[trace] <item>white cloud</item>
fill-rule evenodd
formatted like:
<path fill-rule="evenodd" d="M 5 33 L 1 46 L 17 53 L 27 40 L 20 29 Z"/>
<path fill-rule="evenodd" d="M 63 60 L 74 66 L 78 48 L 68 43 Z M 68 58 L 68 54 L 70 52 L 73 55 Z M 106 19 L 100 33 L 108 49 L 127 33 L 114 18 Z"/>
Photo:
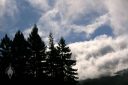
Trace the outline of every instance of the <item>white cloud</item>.
<path fill-rule="evenodd" d="M 15 0 L 9 1 L 11 0 L 0 0 L 0 30 L 3 31 L 8 31 L 3 27 L 9 26 L 7 25 L 11 23 L 12 24 L 15 20 L 15 18 L 14 20 L 15 16 L 18 12 L 18 10 L 17 5 Z M 10 18 L 11 22 L 7 23 L 7 22 Z"/>
<path fill-rule="evenodd" d="M 108 19 L 108 14 L 107 16 L 106 10 L 104 6 L 104 4 L 102 0 L 97 1 L 89 0 L 58 0 L 60 1 L 53 0 L 54 4 L 52 5 L 49 4 L 47 0 L 36 0 L 38 1 L 32 0 L 34 1 L 29 0 L 29 3 L 34 7 L 40 9 L 45 10 L 45 13 L 44 11 L 40 12 L 41 16 L 37 23 L 39 26 L 39 28 L 43 35 L 45 35 L 45 37 L 43 36 L 44 39 L 49 33 L 49 31 L 53 32 L 54 36 L 55 34 L 55 38 L 57 41 L 60 37 L 61 36 L 66 36 L 70 35 L 70 32 L 73 31 L 76 33 L 78 33 L 85 32 L 85 36 L 87 36 L 87 37 L 91 34 L 102 25 L 107 23 Z M 90 23 L 91 24 L 86 25 L 78 25 L 73 23 L 74 21 L 78 19 L 82 19 L 82 16 L 88 15 L 89 14 L 93 12 L 93 13 L 95 12 L 101 14 L 101 16 L 99 16 Z M 86 22 L 84 23 L 86 24 Z"/>
<path fill-rule="evenodd" d="M 128 23 L 127 25 L 128 19 L 128 11 L 127 10 L 128 6 L 127 3 L 128 5 L 128 0 L 107 0 L 105 1 L 106 5 L 106 6 L 108 10 L 111 17 L 110 16 L 111 24 L 115 34 L 118 35 L 122 35 L 127 33 L 128 31 Z"/>
<path fill-rule="evenodd" d="M 66 0 L 62 3 L 66 2 L 64 3 L 67 3 L 67 6 L 66 17 L 71 18 L 69 19 L 80 18 L 82 16 L 87 14 L 91 12 L 99 12 L 100 13 L 105 11 L 105 7 L 103 5 L 102 0 L 95 1 L 93 0 L 72 0 L 68 1 L 70 0 Z"/>
<path fill-rule="evenodd" d="M 61 35 L 65 36 L 69 35 L 70 31 L 72 30 L 77 33 L 79 33 L 85 31 L 87 37 L 89 34 L 93 34 L 96 29 L 99 29 L 97 28 L 101 26 L 100 25 L 108 24 L 109 23 L 105 22 L 104 21 L 110 20 L 109 26 L 110 24 L 114 32 L 112 32 L 116 35 L 121 35 L 125 33 L 126 35 L 127 31 L 128 23 L 127 25 L 128 18 L 128 14 L 127 10 L 128 4 L 127 6 L 128 1 L 126 0 L 95 0 L 97 1 L 91 0 L 58 0 L 60 1 L 53 0 L 51 3 L 53 2 L 53 4 L 52 5 L 48 4 L 50 3 L 48 0 L 29 0 L 28 2 L 34 7 L 38 9 L 39 9 L 44 11 L 40 11 L 41 16 L 38 22 L 39 26 L 43 28 L 42 30 L 40 31 L 45 31 L 45 33 L 48 34 L 48 30 L 47 32 L 44 30 L 43 29 L 49 29 L 51 31 L 55 32 L 54 34 L 57 36 Z M 91 21 L 93 22 L 86 25 L 78 25 L 72 22 L 78 19 L 83 19 L 83 16 L 85 16 L 85 18 L 88 18 L 87 14 L 91 14 L 92 13 L 100 14 L 97 16 L 98 15 L 93 15 L 98 19 L 104 16 L 106 15 L 104 14 L 110 15 L 105 18 L 104 18 L 103 22 L 101 21 L 103 20 L 99 21 L 94 19 Z M 66 33 L 57 34 L 60 32 L 64 32 L 62 31 L 66 30 Z M 41 24 L 45 22 L 45 26 Z M 73 28 L 75 29 L 70 29 Z M 86 22 L 84 23 L 86 24 Z"/>
<path fill-rule="evenodd" d="M 13 17 L 18 10 L 16 5 L 16 1 L 14 0 L 13 1 L 7 0 L 0 0 L 0 12 L 1 10 L 0 14 L 0 18 L 1 18 L 6 15 L 8 16 L 12 16 Z"/>
<path fill-rule="evenodd" d="M 80 79 L 95 78 L 105 75 L 112 75 L 116 72 L 123 69 L 128 68 L 127 63 L 128 65 L 127 59 L 128 61 L 128 41 L 126 41 L 127 37 L 126 36 L 122 36 L 117 38 L 108 37 L 105 35 L 97 37 L 93 40 L 82 42 L 73 43 L 69 45 L 73 53 L 73 57 L 74 55 L 77 61 L 76 67 L 78 68 L 78 72 L 79 76 Z"/>
<path fill-rule="evenodd" d="M 92 36 L 90 35 L 93 34 L 95 31 L 97 29 L 101 26 L 105 24 L 109 24 L 109 14 L 104 14 L 104 15 L 97 18 L 96 17 L 96 21 L 95 19 L 91 24 L 85 26 L 81 26 L 75 25 L 75 24 L 70 26 L 70 28 L 71 28 L 77 33 L 85 32 L 86 36 L 88 37 Z"/>
<path fill-rule="evenodd" d="M 28 2 L 35 8 L 36 8 L 40 11 L 42 12 L 43 11 L 47 11 L 49 9 L 48 0 L 25 0 Z"/>

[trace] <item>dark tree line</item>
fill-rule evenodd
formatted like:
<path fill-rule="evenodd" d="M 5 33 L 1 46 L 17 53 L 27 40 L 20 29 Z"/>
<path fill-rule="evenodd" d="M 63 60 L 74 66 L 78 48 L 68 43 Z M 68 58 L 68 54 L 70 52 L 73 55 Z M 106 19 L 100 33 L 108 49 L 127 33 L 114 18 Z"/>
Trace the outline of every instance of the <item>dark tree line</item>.
<path fill-rule="evenodd" d="M 60 39 L 57 46 L 55 46 L 54 41 L 52 34 L 51 32 L 49 35 L 49 44 L 47 47 L 44 41 L 41 38 L 38 33 L 38 29 L 36 25 L 35 25 L 32 30 L 32 31 L 27 39 L 25 39 L 23 33 L 19 31 L 16 33 L 14 39 L 12 40 L 6 35 L 1 39 L 0 48 L 0 80 L 13 80 L 32 81 L 38 81 L 57 82 L 61 82 L 61 84 L 66 85 L 75 85 L 77 82 L 77 69 L 75 69 L 72 67 L 76 64 L 76 60 L 71 59 L 72 54 L 70 48 L 67 46 L 63 37 Z"/>

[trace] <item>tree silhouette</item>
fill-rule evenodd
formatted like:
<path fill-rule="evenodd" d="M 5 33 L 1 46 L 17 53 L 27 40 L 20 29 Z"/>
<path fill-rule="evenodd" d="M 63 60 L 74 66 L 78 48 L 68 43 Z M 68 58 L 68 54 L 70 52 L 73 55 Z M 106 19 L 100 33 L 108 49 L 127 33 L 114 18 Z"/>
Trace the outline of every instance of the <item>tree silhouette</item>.
<path fill-rule="evenodd" d="M 29 61 L 30 65 L 30 74 L 34 79 L 41 80 L 41 79 L 45 80 L 46 76 L 47 78 L 46 71 L 47 73 L 46 66 L 47 68 L 46 63 L 46 46 L 44 42 L 42 40 L 38 33 L 38 29 L 36 25 L 35 25 L 30 35 L 29 36 L 28 41 L 30 45 L 31 52 L 31 56 Z"/>
<path fill-rule="evenodd" d="M 12 55 L 13 57 L 12 66 L 14 69 L 14 74 L 13 79 L 18 80 L 24 80 L 26 77 L 27 61 L 29 57 L 30 51 L 29 53 L 28 45 L 27 41 L 25 39 L 23 34 L 21 33 L 23 32 L 18 31 L 15 35 L 15 36 L 12 43 Z"/>
<path fill-rule="evenodd" d="M 58 66 L 57 68 L 57 63 L 58 55 L 57 50 L 54 45 L 54 42 L 53 37 L 51 32 L 49 35 L 49 51 L 47 53 L 47 57 L 48 67 L 49 75 L 49 79 L 50 81 L 54 81 L 54 82 L 58 81 L 56 77 L 57 72 L 59 72 L 57 70 Z"/>
<path fill-rule="evenodd" d="M 3 39 L 1 39 L 0 50 L 0 54 L 1 54 L 0 58 L 1 56 L 0 69 L 0 79 L 3 80 L 8 80 L 9 79 L 8 75 L 8 71 L 11 64 L 12 59 L 11 50 L 11 46 L 12 42 L 7 35 L 7 33 Z M 11 79 L 11 76 L 10 77 Z"/>
<path fill-rule="evenodd" d="M 11 41 L 7 35 L 1 40 L 0 47 L 0 80 L 12 80 L 16 81 L 16 80 L 33 82 L 34 81 L 39 81 L 36 83 L 43 82 L 41 81 L 45 82 L 45 80 L 48 84 L 49 82 L 58 85 L 62 84 L 65 85 L 73 85 L 77 84 L 77 69 L 75 69 L 72 67 L 76 64 L 76 60 L 74 60 L 71 58 L 72 54 L 70 49 L 69 48 L 66 44 L 64 39 L 62 37 L 60 40 L 57 46 L 55 46 L 53 36 L 51 32 L 49 35 L 49 43 L 48 48 L 42 40 L 38 33 L 38 29 L 36 25 L 35 24 L 27 40 L 24 37 L 23 33 L 19 31 L 17 31 L 14 37 L 13 41 Z"/>
<path fill-rule="evenodd" d="M 77 69 L 75 69 L 72 67 L 76 64 L 76 60 L 71 59 L 71 56 L 72 54 L 69 48 L 70 47 L 67 47 L 64 39 L 62 38 L 64 37 L 62 37 L 59 42 L 57 47 L 59 54 L 59 64 L 58 62 L 59 65 L 58 74 L 60 81 L 67 85 L 74 85 L 78 82 L 76 81 L 77 77 Z"/>

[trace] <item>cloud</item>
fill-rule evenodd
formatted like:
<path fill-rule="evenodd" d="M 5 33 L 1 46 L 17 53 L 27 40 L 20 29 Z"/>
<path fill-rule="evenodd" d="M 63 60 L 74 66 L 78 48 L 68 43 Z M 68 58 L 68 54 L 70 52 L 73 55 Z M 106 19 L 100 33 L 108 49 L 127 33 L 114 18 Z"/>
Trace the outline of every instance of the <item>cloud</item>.
<path fill-rule="evenodd" d="M 42 12 L 43 11 L 47 11 L 49 8 L 48 0 L 26 0 L 29 4 L 30 2 L 30 5 Z"/>
<path fill-rule="evenodd" d="M 84 15 L 85 15 L 91 12 L 99 12 L 100 13 L 105 11 L 105 9 L 103 5 L 102 0 L 95 1 L 93 0 L 72 0 L 68 1 L 70 0 L 66 0 L 61 3 L 67 3 L 68 7 L 67 5 L 66 17 L 72 19 L 77 19 Z"/>
<path fill-rule="evenodd" d="M 109 24 L 109 14 L 105 14 L 95 19 L 91 24 L 84 26 L 80 26 L 73 24 L 75 25 L 70 25 L 71 30 L 72 29 L 77 33 L 79 33 L 84 32 L 87 37 L 90 37 L 92 33 L 93 34 L 95 31 L 95 30 L 102 26 L 102 25 Z"/>
<path fill-rule="evenodd" d="M 3 31 L 8 31 L 4 29 L 7 27 L 5 26 L 9 26 L 10 23 L 13 24 L 15 20 L 14 18 L 17 13 L 18 13 L 18 9 L 17 4 L 15 0 L 12 1 L 8 0 L 0 0 L 0 30 Z M 12 22 L 7 22 L 10 20 Z"/>
<path fill-rule="evenodd" d="M 6 15 L 9 16 L 14 16 L 15 14 L 18 10 L 17 11 L 16 1 L 15 0 L 11 1 L 5 0 L 0 0 L 0 11 L 1 9 L 0 16 L 1 18 Z"/>
<path fill-rule="evenodd" d="M 71 32 L 75 32 L 73 33 L 78 34 L 85 32 L 85 37 L 87 37 L 94 33 L 96 29 L 97 29 L 101 26 L 107 23 L 108 19 L 108 15 L 105 8 L 102 0 L 92 2 L 94 1 L 92 0 L 69 0 L 58 0 L 60 1 L 53 0 L 54 3 L 51 5 L 48 0 L 36 0 L 38 1 L 32 0 L 34 1 L 29 1 L 29 2 L 34 8 L 44 10 L 46 11 L 40 11 L 41 16 L 38 21 L 37 23 L 41 32 L 42 32 L 42 38 L 46 38 L 46 37 L 49 33 L 49 31 L 53 32 L 54 36 L 55 36 L 55 40 L 57 40 L 61 37 L 59 36 L 70 37 Z M 99 15 L 93 15 L 95 16 L 94 19 L 89 18 L 91 22 L 88 25 L 86 21 L 83 25 L 78 25 L 73 22 L 78 20 L 77 19 L 83 20 L 83 16 L 85 18 L 90 16 L 85 16 L 90 14 L 92 13 L 96 13 Z M 91 15 L 90 17 L 92 17 Z"/>
<path fill-rule="evenodd" d="M 128 19 L 128 10 L 127 12 L 128 4 L 127 6 L 128 2 L 127 0 L 107 0 L 105 1 L 106 5 L 106 6 L 110 15 L 111 25 L 114 31 L 115 35 L 122 35 L 127 33 L 128 31 L 128 23 L 127 25 Z"/>
<path fill-rule="evenodd" d="M 69 43 L 69 48 L 70 46 L 72 53 L 73 51 L 73 56 L 76 58 L 77 62 L 76 66 L 78 69 L 79 78 L 81 79 L 96 78 L 107 75 L 114 75 L 115 72 L 122 70 L 126 68 L 128 68 L 127 63 L 128 65 L 127 59 L 128 61 L 128 41 L 126 41 L 127 37 L 121 36 L 117 38 L 107 37 L 109 36 L 103 35 L 98 37 L 93 40 L 82 42 L 78 42 L 70 44 Z"/>
<path fill-rule="evenodd" d="M 23 0 L 29 3 L 33 8 L 37 9 L 40 15 L 40 17 L 37 22 L 38 26 L 39 24 L 41 28 L 40 29 L 43 33 L 47 33 L 43 35 L 46 35 L 50 32 L 45 30 L 48 29 L 51 31 L 53 31 L 57 39 L 56 40 L 59 38 L 56 36 L 63 36 L 68 37 L 66 36 L 70 35 L 71 31 L 75 32 L 76 34 L 81 33 L 84 31 L 86 36 L 88 37 L 89 35 L 94 33 L 96 29 L 97 29 L 102 25 L 106 24 L 111 25 L 112 28 L 114 32 L 112 32 L 116 35 L 119 35 L 126 34 L 128 25 L 127 23 L 128 19 L 127 5 L 128 1 L 126 0 L 96 0 L 98 1 L 90 0 L 58 0 L 60 1 L 52 0 Z M 18 12 L 17 1 L 15 0 L 11 1 L 5 0 L 1 0 L 0 6 L 0 10 L 3 12 L 0 12 L 1 20 L 1 26 L 2 24 L 2 23 L 6 23 L 5 19 L 3 20 L 2 21 L 3 16 L 16 16 L 14 15 Z M 105 19 L 110 21 L 110 23 L 102 21 L 101 22 L 95 19 L 98 19 L 106 15 L 110 15 L 105 18 Z M 84 24 L 80 25 L 74 22 L 79 20 L 81 22 L 83 21 L 83 23 Z M 85 22 L 82 20 L 87 19 L 88 17 L 88 21 L 84 23 Z M 66 31 L 64 34 L 63 31 Z M 100 22 L 102 24 L 99 24 Z M 58 33 L 61 32 L 63 33 Z M 99 23 L 97 23 L 98 21 Z M 44 24 L 45 22 L 45 26 Z M 28 28 L 30 28 L 29 26 Z"/>
<path fill-rule="evenodd" d="M 66 36 L 70 35 L 71 31 L 75 32 L 76 34 L 81 33 L 84 31 L 85 32 L 85 36 L 87 37 L 94 33 L 96 29 L 97 29 L 102 25 L 106 24 L 110 26 L 113 30 L 113 32 L 116 36 L 118 35 L 122 35 L 127 33 L 127 29 L 128 25 L 127 23 L 128 19 L 127 5 L 128 1 L 126 0 L 96 0 L 98 1 L 90 0 L 58 0 L 60 1 L 53 0 L 50 4 L 50 1 L 48 0 L 32 0 L 34 1 L 29 0 L 28 1 L 34 8 L 39 9 L 40 9 L 39 12 L 41 16 L 37 23 L 42 28 L 40 28 L 43 33 L 47 33 L 43 35 L 47 35 L 49 32 L 49 30 L 53 32 L 55 35 L 57 41 L 59 35 L 60 36 Z M 73 22 L 79 20 L 82 22 L 83 19 L 87 19 L 85 18 L 89 18 L 89 21 L 88 21 L 84 23 L 84 20 L 82 25 L 79 25 Z M 66 31 L 64 34 L 63 31 Z M 108 22 L 109 20 L 109 24 Z M 94 15 L 91 15 L 92 14 Z M 94 18 L 91 18 L 92 17 Z M 63 33 L 60 33 L 61 32 Z"/>

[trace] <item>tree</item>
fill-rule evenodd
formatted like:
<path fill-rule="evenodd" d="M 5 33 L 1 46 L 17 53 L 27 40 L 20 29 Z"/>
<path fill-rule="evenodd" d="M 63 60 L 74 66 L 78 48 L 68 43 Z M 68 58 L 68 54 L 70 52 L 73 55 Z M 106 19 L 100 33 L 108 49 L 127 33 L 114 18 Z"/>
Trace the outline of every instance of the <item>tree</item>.
<path fill-rule="evenodd" d="M 46 73 L 47 72 L 46 69 L 47 65 L 46 67 L 46 46 L 44 42 L 42 40 L 38 33 L 38 29 L 36 25 L 35 25 L 33 29 L 32 30 L 31 34 L 29 36 L 28 41 L 30 45 L 31 53 L 32 53 L 29 61 L 30 65 L 30 72 L 31 74 L 30 75 L 35 79 L 39 80 L 44 79 L 44 81 L 47 76 Z"/>
<path fill-rule="evenodd" d="M 12 43 L 12 52 L 13 58 L 12 65 L 14 69 L 15 72 L 14 75 L 13 79 L 18 80 L 22 80 L 26 78 L 26 73 L 27 65 L 27 61 L 29 57 L 30 52 L 28 48 L 29 46 L 26 40 L 25 39 L 23 34 L 21 33 L 23 32 L 18 31 L 15 35 L 15 36 Z"/>
<path fill-rule="evenodd" d="M 48 47 L 49 51 L 47 53 L 47 60 L 48 64 L 49 76 L 49 80 L 54 82 L 58 81 L 57 78 L 56 73 L 57 75 L 58 69 L 57 71 L 58 66 L 57 68 L 58 64 L 57 66 L 58 53 L 57 50 L 54 45 L 54 42 L 53 37 L 51 32 L 49 35 L 49 49 Z"/>
<path fill-rule="evenodd" d="M 13 76 L 11 74 L 9 77 L 8 73 L 9 67 L 10 69 L 12 59 L 11 50 L 11 46 L 12 42 L 7 35 L 6 33 L 5 37 L 1 40 L 0 48 L 0 52 L 1 56 L 0 55 L 1 60 L 0 65 L 0 79 L 4 80 L 5 78 L 7 80 Z"/>
<path fill-rule="evenodd" d="M 59 64 L 58 62 L 59 67 L 58 72 L 58 76 L 60 77 L 60 81 L 67 85 L 75 85 L 77 82 L 77 69 L 75 69 L 72 67 L 76 64 L 76 60 L 71 59 L 72 54 L 69 48 L 70 47 L 67 47 L 64 39 L 62 38 L 64 37 L 62 37 L 59 42 L 57 47 L 59 54 Z"/>

